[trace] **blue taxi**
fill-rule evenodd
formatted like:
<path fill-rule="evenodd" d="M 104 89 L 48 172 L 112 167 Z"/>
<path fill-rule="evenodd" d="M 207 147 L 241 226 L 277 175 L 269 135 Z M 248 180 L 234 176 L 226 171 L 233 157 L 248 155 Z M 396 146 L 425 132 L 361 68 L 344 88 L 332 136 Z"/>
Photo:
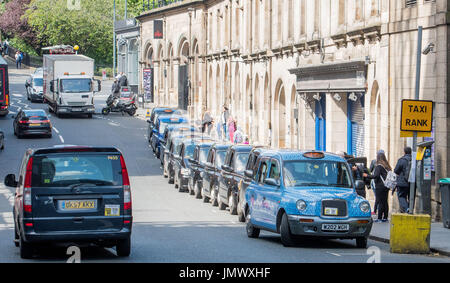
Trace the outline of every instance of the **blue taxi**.
<path fill-rule="evenodd" d="M 164 139 L 164 134 L 165 130 L 168 126 L 175 125 L 179 125 L 183 124 L 187 127 L 189 126 L 188 123 L 188 119 L 184 116 L 174 115 L 170 115 L 172 116 L 161 116 L 156 119 L 154 128 L 153 129 L 153 134 L 151 138 L 151 144 L 152 148 L 158 157 L 159 158 L 161 151 L 160 144 Z"/>
<path fill-rule="evenodd" d="M 356 239 L 357 248 L 367 248 L 367 241 L 372 227 L 371 208 L 368 201 L 357 195 L 356 188 L 364 185 L 363 181 L 353 181 L 351 169 L 345 159 L 334 154 L 314 151 L 266 151 L 259 156 L 254 170 L 248 170 L 244 174 L 252 180 L 245 194 L 246 203 L 244 210 L 248 238 L 259 238 L 260 230 L 264 230 L 281 234 L 281 241 L 284 246 L 293 246 L 301 236 L 322 237 L 332 239 Z"/>

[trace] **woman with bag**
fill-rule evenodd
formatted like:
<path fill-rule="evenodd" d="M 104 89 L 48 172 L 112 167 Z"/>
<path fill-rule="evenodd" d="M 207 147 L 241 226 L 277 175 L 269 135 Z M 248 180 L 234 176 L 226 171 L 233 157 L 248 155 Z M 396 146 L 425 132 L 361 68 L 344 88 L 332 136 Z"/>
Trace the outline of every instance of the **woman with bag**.
<path fill-rule="evenodd" d="M 387 178 L 389 171 L 392 171 L 392 169 L 388 162 L 386 157 L 383 152 L 378 152 L 375 167 L 371 175 L 365 173 L 364 176 L 366 178 L 373 179 L 375 182 L 375 188 L 376 198 L 378 202 L 378 219 L 374 222 L 388 222 L 389 211 L 388 196 L 390 189 L 386 187 L 384 182 Z"/>

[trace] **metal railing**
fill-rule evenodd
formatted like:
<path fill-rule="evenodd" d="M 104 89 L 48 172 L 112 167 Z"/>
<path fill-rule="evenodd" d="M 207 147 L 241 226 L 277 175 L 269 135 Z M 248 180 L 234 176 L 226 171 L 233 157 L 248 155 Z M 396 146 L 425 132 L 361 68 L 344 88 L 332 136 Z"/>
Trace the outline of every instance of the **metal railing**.
<path fill-rule="evenodd" d="M 143 0 L 143 11 L 146 11 L 162 7 L 170 5 L 177 2 L 182 2 L 185 0 Z"/>
<path fill-rule="evenodd" d="M 43 62 L 43 58 L 41 57 L 30 55 L 24 52 L 21 53 L 23 53 L 23 57 L 22 64 L 28 66 L 38 68 L 38 67 L 42 67 Z M 15 60 L 15 56 L 17 49 L 9 45 L 6 53 L 6 50 L 3 51 L 10 57 Z"/>

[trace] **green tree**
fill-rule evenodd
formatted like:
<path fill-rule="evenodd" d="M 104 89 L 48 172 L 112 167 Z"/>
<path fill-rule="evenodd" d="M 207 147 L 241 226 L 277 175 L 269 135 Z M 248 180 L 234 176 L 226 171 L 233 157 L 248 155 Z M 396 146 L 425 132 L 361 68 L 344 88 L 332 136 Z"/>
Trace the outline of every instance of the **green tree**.
<path fill-rule="evenodd" d="M 67 1 L 55 0 L 32 0 L 25 14 L 31 27 L 37 34 L 39 39 L 49 45 L 67 44 L 72 46 L 76 45 L 80 45 L 80 53 L 84 54 L 95 59 L 98 64 L 112 65 L 113 41 L 113 0 L 81 0 L 80 10 L 68 8 Z M 118 20 L 124 17 L 124 0 L 116 0 Z M 139 8 L 136 8 L 139 1 L 136 2 L 129 0 L 129 17 L 139 12 Z"/>

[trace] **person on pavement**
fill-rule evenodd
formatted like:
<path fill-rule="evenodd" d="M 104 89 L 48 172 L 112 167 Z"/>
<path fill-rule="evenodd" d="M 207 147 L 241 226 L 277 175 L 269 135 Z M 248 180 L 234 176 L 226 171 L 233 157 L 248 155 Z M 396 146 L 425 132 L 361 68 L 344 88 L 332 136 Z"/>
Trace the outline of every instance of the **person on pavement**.
<path fill-rule="evenodd" d="M 235 121 L 232 115 L 231 114 L 228 120 L 228 126 L 227 124 L 229 131 L 228 129 L 229 136 L 227 137 L 229 141 L 233 143 L 234 141 L 234 135 L 236 130 L 236 126 Z"/>
<path fill-rule="evenodd" d="M 400 208 L 400 213 L 409 213 L 409 205 L 410 183 L 408 182 L 411 166 L 412 158 L 411 154 L 413 150 L 409 147 L 406 147 L 404 150 L 405 155 L 399 159 L 393 173 L 397 174 L 397 189 L 396 187 Z"/>
<path fill-rule="evenodd" d="M 223 110 L 221 116 L 221 124 L 223 131 L 223 140 L 227 140 L 228 134 L 227 123 L 230 115 L 229 112 L 228 108 L 225 106 L 223 106 Z"/>
<path fill-rule="evenodd" d="M 374 171 L 370 174 L 364 173 L 363 177 L 375 180 L 376 193 L 376 197 L 378 200 L 378 219 L 374 222 L 388 222 L 389 211 L 388 196 L 390 189 L 384 186 L 383 179 L 386 180 L 388 172 L 393 170 L 390 166 L 384 153 L 378 152 Z"/>
<path fill-rule="evenodd" d="M 210 112 L 208 110 L 204 113 L 202 123 L 202 133 L 203 133 L 207 132 L 209 136 L 211 133 L 213 123 L 213 119 Z"/>
<path fill-rule="evenodd" d="M 128 81 L 126 75 L 122 72 L 121 72 L 119 80 L 119 83 L 120 87 L 124 87 L 128 86 Z"/>
<path fill-rule="evenodd" d="M 373 191 L 375 198 L 374 209 L 373 214 L 376 215 L 377 215 L 378 209 L 378 205 L 379 203 L 377 198 L 376 191 L 375 180 L 372 179 L 370 183 L 370 187 Z M 369 169 L 369 172 L 372 173 L 374 172 L 376 165 L 376 159 L 373 159 L 371 162 Z M 384 150 L 380 150 L 376 153 L 378 154 L 380 153 L 385 154 L 385 152 Z"/>

